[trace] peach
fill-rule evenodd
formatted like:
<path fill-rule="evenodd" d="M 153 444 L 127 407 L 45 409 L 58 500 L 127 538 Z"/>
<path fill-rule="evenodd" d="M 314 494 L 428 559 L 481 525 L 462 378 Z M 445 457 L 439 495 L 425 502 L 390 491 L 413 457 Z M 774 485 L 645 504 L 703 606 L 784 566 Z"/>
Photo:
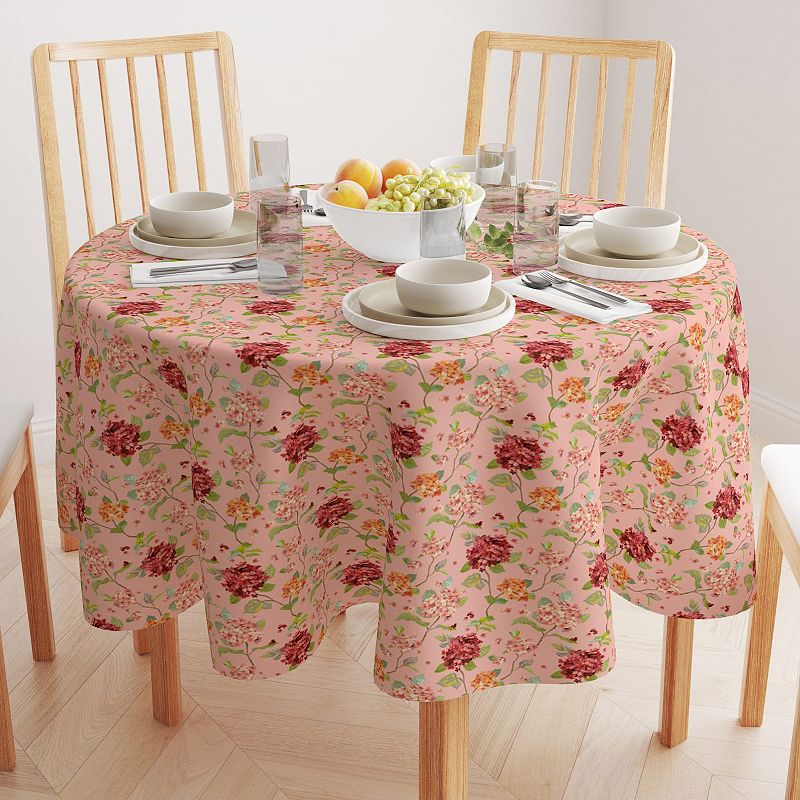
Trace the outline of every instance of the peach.
<path fill-rule="evenodd" d="M 329 188 L 325 194 L 324 197 L 328 202 L 344 206 L 363 210 L 366 206 L 369 199 L 368 195 L 363 186 L 356 182 L 351 180 L 343 180 L 336 183 Z"/>
<path fill-rule="evenodd" d="M 380 193 L 383 182 L 383 176 L 378 167 L 368 160 L 361 158 L 352 158 L 341 164 L 336 173 L 334 181 L 338 183 L 346 180 L 353 181 L 363 187 L 367 193 L 368 198 L 376 197 Z"/>
<path fill-rule="evenodd" d="M 383 178 L 382 187 L 385 191 L 386 180 L 401 174 L 420 174 L 421 170 L 413 161 L 403 158 L 396 158 L 388 162 L 381 168 L 382 178 Z"/>

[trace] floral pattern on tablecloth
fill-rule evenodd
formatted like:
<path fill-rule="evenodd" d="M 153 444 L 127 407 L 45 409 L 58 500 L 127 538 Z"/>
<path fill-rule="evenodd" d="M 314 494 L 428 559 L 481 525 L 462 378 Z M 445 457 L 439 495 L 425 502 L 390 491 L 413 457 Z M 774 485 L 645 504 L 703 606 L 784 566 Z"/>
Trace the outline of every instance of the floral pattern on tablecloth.
<path fill-rule="evenodd" d="M 515 321 L 491 335 L 451 342 L 409 342 L 380 338 L 349 326 L 340 312 L 341 297 L 352 287 L 392 274 L 394 267 L 370 261 L 343 244 L 330 227 L 305 229 L 306 277 L 302 295 L 262 296 L 253 284 L 132 289 L 126 262 L 148 258 L 131 249 L 123 223 L 99 235 L 75 253 L 67 269 L 58 343 L 58 491 L 60 528 L 78 537 L 85 613 L 92 626 L 132 630 L 169 618 L 204 599 L 214 667 L 233 678 L 270 677 L 299 666 L 312 655 L 332 618 L 357 602 L 381 603 L 374 673 L 379 687 L 398 697 L 429 701 L 516 682 L 579 682 L 596 678 L 614 665 L 609 589 L 656 613 L 700 619 L 735 614 L 749 607 L 754 586 L 749 451 L 749 377 L 742 309 L 733 266 L 726 254 L 708 240 L 710 262 L 700 274 L 664 283 L 613 285 L 618 290 L 649 300 L 653 314 L 603 326 L 519 299 Z M 503 275 L 509 262 L 485 247 L 472 253 Z M 584 210 L 598 204 L 572 198 Z"/>

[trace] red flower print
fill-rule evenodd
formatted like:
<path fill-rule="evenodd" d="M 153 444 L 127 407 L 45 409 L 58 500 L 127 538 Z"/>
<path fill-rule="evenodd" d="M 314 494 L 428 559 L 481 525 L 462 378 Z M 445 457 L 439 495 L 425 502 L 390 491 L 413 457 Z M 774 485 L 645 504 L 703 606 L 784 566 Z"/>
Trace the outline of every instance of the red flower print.
<path fill-rule="evenodd" d="M 150 575 L 156 577 L 171 571 L 175 566 L 177 562 L 176 545 L 168 542 L 159 542 L 148 548 L 146 555 L 142 562 L 141 567 Z"/>
<path fill-rule="evenodd" d="M 252 304 L 247 307 L 250 312 L 254 314 L 262 314 L 266 315 L 291 311 L 295 309 L 295 304 L 290 301 L 279 299 L 274 300 L 260 301 Z"/>
<path fill-rule="evenodd" d="M 387 277 L 394 277 L 397 269 L 397 265 L 388 265 L 378 269 L 379 274 L 383 275 Z"/>
<path fill-rule="evenodd" d="M 734 519 L 742 504 L 742 497 L 733 486 L 727 486 L 719 491 L 715 499 L 712 509 L 714 516 L 730 520 Z"/>
<path fill-rule="evenodd" d="M 482 644 L 482 640 L 475 634 L 456 636 L 451 639 L 448 645 L 442 652 L 442 661 L 448 669 L 455 670 L 459 669 L 464 665 L 472 661 L 479 656 Z"/>
<path fill-rule="evenodd" d="M 82 348 L 80 342 L 76 339 L 73 346 L 73 353 L 75 368 L 75 374 L 78 378 L 80 376 L 80 372 L 82 360 Z"/>
<path fill-rule="evenodd" d="M 350 565 L 345 568 L 342 575 L 342 582 L 347 585 L 352 586 L 360 586 L 369 584 L 378 581 L 382 578 L 382 569 L 381 565 L 366 559 Z"/>
<path fill-rule="evenodd" d="M 322 530 L 335 526 L 349 513 L 353 510 L 353 503 L 347 496 L 335 496 L 321 505 L 317 510 L 316 515 L 316 524 L 318 528 Z"/>
<path fill-rule="evenodd" d="M 395 554 L 397 541 L 398 540 L 397 533 L 393 526 L 390 524 L 387 529 L 386 540 L 386 549 L 389 554 Z"/>
<path fill-rule="evenodd" d="M 738 357 L 738 351 L 735 342 L 730 342 L 726 351 L 723 361 L 723 366 L 728 373 L 738 375 L 740 374 L 740 367 Z"/>
<path fill-rule="evenodd" d="M 552 310 L 548 307 L 534 301 L 525 299 L 517 298 L 516 301 L 516 311 L 520 313 L 539 313 Z"/>
<path fill-rule="evenodd" d="M 94 627 L 102 629 L 115 631 L 120 630 L 120 627 L 96 614 L 90 619 L 90 624 Z"/>
<path fill-rule="evenodd" d="M 604 585 L 608 577 L 609 571 L 606 554 L 604 553 L 600 553 L 589 571 L 589 576 L 591 584 L 596 587 L 599 587 Z"/>
<path fill-rule="evenodd" d="M 86 519 L 85 512 L 85 499 L 79 488 L 76 485 L 75 490 L 75 511 L 79 526 L 82 526 Z"/>
<path fill-rule="evenodd" d="M 559 659 L 559 667 L 561 672 L 564 677 L 577 683 L 596 674 L 602 668 L 603 660 L 603 655 L 599 650 L 595 649 L 589 650 L 574 650 L 566 656 Z"/>
<path fill-rule="evenodd" d="M 309 424 L 301 423 L 294 427 L 282 442 L 281 455 L 283 459 L 290 463 L 297 464 L 304 460 L 309 451 L 319 439 L 319 434 L 315 426 Z"/>
<path fill-rule="evenodd" d="M 494 445 L 494 454 L 499 465 L 510 472 L 515 474 L 522 470 L 536 469 L 541 467 L 544 450 L 537 440 L 531 437 L 508 434 L 502 442 Z"/>
<path fill-rule="evenodd" d="M 689 619 L 705 619 L 704 615 L 698 611 L 680 611 L 673 615 L 678 618 Z"/>
<path fill-rule="evenodd" d="M 403 426 L 392 423 L 390 429 L 390 435 L 393 455 L 399 460 L 411 458 L 420 454 L 422 445 L 422 437 L 415 427 L 411 426 Z"/>
<path fill-rule="evenodd" d="M 209 470 L 205 467 L 198 463 L 193 463 L 191 469 L 191 475 L 193 498 L 197 501 L 204 499 L 214 487 L 214 480 Z"/>
<path fill-rule="evenodd" d="M 243 562 L 232 567 L 225 568 L 222 572 L 222 586 L 230 593 L 241 598 L 255 597 L 260 589 L 267 580 L 269 576 L 259 564 Z"/>
<path fill-rule="evenodd" d="M 623 531 L 620 535 L 620 543 L 623 548 L 631 557 L 635 562 L 647 562 L 653 557 L 656 551 L 644 532 L 632 527 Z"/>
<path fill-rule="evenodd" d="M 732 309 L 734 316 L 741 317 L 743 309 L 742 305 L 741 296 L 737 285 L 732 301 Z"/>
<path fill-rule="evenodd" d="M 740 376 L 742 384 L 742 392 L 744 397 L 748 397 L 750 392 L 750 374 L 749 369 L 745 368 L 741 372 Z"/>
<path fill-rule="evenodd" d="M 692 308 L 692 304 L 686 300 L 676 299 L 654 299 L 646 301 L 656 313 L 676 313 L 688 310 Z"/>
<path fill-rule="evenodd" d="M 292 666 L 297 666 L 305 661 L 308 657 L 308 652 L 312 639 L 311 633 L 306 629 L 302 629 L 295 634 L 281 649 L 281 661 L 285 664 Z"/>
<path fill-rule="evenodd" d="M 107 451 L 113 455 L 121 457 L 131 457 L 142 447 L 139 441 L 140 431 L 140 426 L 120 420 L 113 420 L 108 422 L 101 435 L 101 440 Z"/>
<path fill-rule="evenodd" d="M 565 343 L 556 341 L 538 341 L 526 344 L 522 348 L 525 353 L 536 363 L 546 367 L 556 362 L 562 361 L 573 356 L 574 352 L 573 348 L 569 345 Z"/>
<path fill-rule="evenodd" d="M 429 342 L 421 341 L 409 341 L 395 340 L 378 349 L 383 353 L 387 355 L 399 358 L 408 358 L 426 354 L 431 352 L 431 346 Z"/>
<path fill-rule="evenodd" d="M 176 363 L 167 359 L 163 359 L 158 367 L 158 371 L 163 380 L 169 385 L 184 394 L 188 394 L 188 390 L 184 374 Z"/>
<path fill-rule="evenodd" d="M 288 352 L 289 348 L 285 343 L 278 341 L 271 342 L 249 343 L 239 348 L 235 351 L 237 356 L 245 363 L 254 367 L 265 367 L 274 359 Z"/>
<path fill-rule="evenodd" d="M 643 359 L 640 359 L 621 370 L 613 380 L 613 388 L 618 390 L 623 389 L 633 389 L 641 380 L 649 366 L 649 362 Z"/>
<path fill-rule="evenodd" d="M 111 309 L 120 315 L 131 316 L 155 312 L 162 309 L 162 304 L 154 301 L 134 301 L 123 303 Z"/>
<path fill-rule="evenodd" d="M 478 535 L 472 545 L 467 551 L 467 559 L 471 567 L 476 570 L 482 570 L 506 561 L 510 556 L 512 548 L 511 542 L 505 537 L 501 535 L 487 535 Z"/>
<path fill-rule="evenodd" d="M 660 428 L 662 437 L 670 444 L 683 452 L 687 452 L 698 445 L 702 439 L 703 431 L 697 422 L 693 418 L 674 414 L 666 418 Z"/>

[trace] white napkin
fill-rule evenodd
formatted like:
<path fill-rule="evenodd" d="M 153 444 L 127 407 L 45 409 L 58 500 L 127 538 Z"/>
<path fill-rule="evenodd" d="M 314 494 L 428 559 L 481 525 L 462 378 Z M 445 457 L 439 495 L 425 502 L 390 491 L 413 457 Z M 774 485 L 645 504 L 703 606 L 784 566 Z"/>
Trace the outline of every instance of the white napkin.
<path fill-rule="evenodd" d="M 174 275 L 150 276 L 151 268 L 159 266 L 174 266 L 179 267 L 200 266 L 217 262 L 221 259 L 185 261 L 166 261 L 129 263 L 131 283 L 133 287 L 159 286 L 164 287 L 187 285 L 232 283 L 257 283 L 257 269 L 235 273 L 228 270 L 223 266 L 218 270 L 207 270 Z"/>
<path fill-rule="evenodd" d="M 497 281 L 495 285 L 515 296 L 537 302 L 543 305 L 597 322 L 605 324 L 620 319 L 637 316 L 651 312 L 652 308 L 646 303 L 630 300 L 625 305 L 615 303 L 591 292 L 571 284 L 562 286 L 564 289 L 610 306 L 608 310 L 600 309 L 572 298 L 552 288 L 541 290 L 533 289 L 524 285 L 519 276 L 514 278 Z"/>
<path fill-rule="evenodd" d="M 304 227 L 329 226 L 332 224 L 327 216 L 323 216 L 312 213 L 304 213 L 302 215 L 302 223 Z M 311 206 L 315 208 L 319 206 L 317 195 L 317 190 L 313 189 L 306 189 L 307 197 L 307 201 Z M 299 190 L 294 188 L 290 192 L 299 197 Z"/>

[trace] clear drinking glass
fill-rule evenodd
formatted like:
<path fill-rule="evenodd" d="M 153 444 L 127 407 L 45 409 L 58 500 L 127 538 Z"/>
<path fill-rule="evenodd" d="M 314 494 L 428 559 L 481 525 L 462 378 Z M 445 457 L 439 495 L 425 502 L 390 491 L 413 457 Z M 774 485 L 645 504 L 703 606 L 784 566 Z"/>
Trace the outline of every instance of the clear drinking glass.
<path fill-rule="evenodd" d="M 458 205 L 439 209 L 420 210 L 420 258 L 466 258 L 466 231 L 463 199 Z"/>
<path fill-rule="evenodd" d="M 259 134 L 250 137 L 250 192 L 257 192 L 267 189 L 288 187 L 290 178 L 288 140 L 287 136 L 280 134 Z"/>
<path fill-rule="evenodd" d="M 502 143 L 491 143 L 479 145 L 476 155 L 476 182 L 483 187 L 492 186 L 515 186 L 517 173 L 517 150 L 515 146 Z"/>
<path fill-rule="evenodd" d="M 258 279 L 261 292 L 268 294 L 287 294 L 301 291 L 303 284 L 303 240 L 302 205 L 299 198 L 282 189 L 267 189 L 259 194 L 257 206 L 257 247 Z"/>
<path fill-rule="evenodd" d="M 537 270 L 555 266 L 558 259 L 559 237 L 559 184 L 552 182 L 539 180 L 519 182 L 516 188 L 516 203 L 513 239 L 513 272 L 518 275 Z"/>

